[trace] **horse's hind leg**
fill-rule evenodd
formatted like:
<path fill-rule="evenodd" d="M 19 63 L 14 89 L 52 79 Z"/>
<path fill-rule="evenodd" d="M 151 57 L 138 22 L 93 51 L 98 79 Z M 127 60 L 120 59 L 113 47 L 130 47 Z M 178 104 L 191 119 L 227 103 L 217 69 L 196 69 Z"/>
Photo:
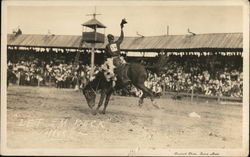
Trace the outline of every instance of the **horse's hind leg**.
<path fill-rule="evenodd" d="M 144 98 L 148 97 L 147 96 L 146 92 L 143 91 L 143 93 L 139 100 L 139 105 L 138 103 L 139 107 L 141 107 L 144 101 Z"/>
<path fill-rule="evenodd" d="M 154 100 L 154 95 L 152 91 L 146 87 L 145 86 L 144 84 L 139 84 L 135 86 L 137 87 L 143 91 L 143 95 L 142 96 L 139 100 L 139 106 L 142 105 L 143 101 L 144 98 L 148 96 L 149 96 L 151 100 L 154 107 L 159 108 L 159 107 Z"/>

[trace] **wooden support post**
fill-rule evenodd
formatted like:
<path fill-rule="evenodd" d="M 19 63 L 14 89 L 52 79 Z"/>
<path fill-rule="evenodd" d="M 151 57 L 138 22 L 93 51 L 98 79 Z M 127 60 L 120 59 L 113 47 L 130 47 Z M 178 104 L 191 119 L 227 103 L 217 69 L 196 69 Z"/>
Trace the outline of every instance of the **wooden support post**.
<path fill-rule="evenodd" d="M 80 90 L 80 86 L 79 79 L 78 78 L 80 77 L 77 77 L 76 87 L 77 86 Z"/>
<path fill-rule="evenodd" d="M 217 102 L 220 103 L 221 99 L 221 93 L 219 93 L 218 96 Z"/>
<path fill-rule="evenodd" d="M 91 66 L 90 77 L 91 79 L 94 73 L 94 65 L 95 51 L 94 53 L 95 49 L 94 51 L 95 47 L 95 45 L 93 42 L 92 46 L 91 55 Z"/>
<path fill-rule="evenodd" d="M 218 96 L 218 100 L 217 98 L 218 104 L 220 101 L 220 96 Z"/>
<path fill-rule="evenodd" d="M 21 72 L 19 70 L 18 75 L 18 84 L 20 87 L 21 81 Z"/>
<path fill-rule="evenodd" d="M 163 84 L 163 94 L 165 97 L 166 93 L 166 87 L 164 86 L 166 86 L 164 82 Z"/>
<path fill-rule="evenodd" d="M 94 43 L 92 43 L 91 58 L 91 67 L 90 78 L 92 78 L 94 73 L 94 65 L 95 51 L 95 43 L 97 39 L 96 32 L 96 27 L 95 25 L 94 32 Z"/>
<path fill-rule="evenodd" d="M 51 87 L 51 76 L 49 74 L 49 87 Z"/>
<path fill-rule="evenodd" d="M 192 86 L 191 95 L 191 102 L 193 102 L 194 90 Z"/>

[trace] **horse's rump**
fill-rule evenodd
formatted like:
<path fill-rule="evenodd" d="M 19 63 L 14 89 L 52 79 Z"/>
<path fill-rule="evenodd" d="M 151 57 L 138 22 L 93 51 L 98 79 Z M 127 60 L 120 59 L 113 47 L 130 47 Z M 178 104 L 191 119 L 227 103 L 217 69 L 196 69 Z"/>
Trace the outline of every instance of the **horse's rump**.
<path fill-rule="evenodd" d="M 148 74 L 147 76 L 147 71 L 145 67 L 143 65 L 136 63 L 131 63 L 130 65 L 129 63 L 128 75 L 128 76 L 132 82 L 137 83 L 142 82 L 140 81 L 144 82 L 147 78 Z"/>

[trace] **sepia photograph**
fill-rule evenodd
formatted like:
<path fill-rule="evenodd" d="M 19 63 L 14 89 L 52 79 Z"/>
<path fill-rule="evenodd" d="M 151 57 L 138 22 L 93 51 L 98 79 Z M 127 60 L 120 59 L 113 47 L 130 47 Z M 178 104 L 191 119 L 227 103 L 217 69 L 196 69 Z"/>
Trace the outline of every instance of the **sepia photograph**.
<path fill-rule="evenodd" d="M 249 6 L 248 0 L 190 1 L 156 1 L 150 0 L 142 1 L 138 0 L 130 1 L 90 1 L 86 0 L 72 1 L 34 1 L 2 0 L 1 57 L 1 155 L 21 155 L 114 156 L 248 156 L 249 152 Z"/>

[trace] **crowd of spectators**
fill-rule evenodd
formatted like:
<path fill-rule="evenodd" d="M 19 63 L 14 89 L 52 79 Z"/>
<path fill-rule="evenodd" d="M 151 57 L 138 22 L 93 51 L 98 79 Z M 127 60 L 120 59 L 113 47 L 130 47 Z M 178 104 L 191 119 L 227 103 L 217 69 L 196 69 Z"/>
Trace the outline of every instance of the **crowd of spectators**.
<path fill-rule="evenodd" d="M 72 71 L 73 69 L 73 64 L 56 63 L 52 61 L 50 63 L 40 62 L 37 60 L 33 60 L 35 61 L 20 61 L 16 63 L 8 62 L 8 67 L 15 75 L 16 73 L 17 79 L 14 81 L 19 85 L 25 85 L 38 86 L 42 85 L 49 86 L 54 86 L 58 88 L 75 88 L 78 78 L 78 71 Z M 79 65 L 77 68 L 79 69 Z"/>
<path fill-rule="evenodd" d="M 243 89 L 243 77 L 242 68 L 231 68 L 225 65 L 215 72 L 214 70 L 209 70 L 206 65 L 196 62 L 182 62 L 171 60 L 161 74 L 157 76 L 157 75 L 149 72 L 145 85 L 153 91 L 156 95 L 161 96 L 163 91 L 191 92 L 213 96 L 219 96 L 242 97 Z M 89 78 L 90 70 L 90 65 L 79 65 L 74 67 L 72 62 L 68 63 L 58 62 L 53 61 L 47 62 L 35 59 L 31 61 L 19 61 L 15 63 L 8 61 L 8 68 L 17 76 L 17 80 L 11 82 L 21 85 L 40 86 L 53 86 L 59 88 L 79 88 L 79 85 L 84 85 Z M 142 92 L 131 85 L 128 93 L 122 95 L 128 95 L 141 96 Z M 95 66 L 95 74 L 100 70 L 100 66 Z"/>
<path fill-rule="evenodd" d="M 153 91 L 157 92 L 163 90 L 154 90 L 154 86 L 155 87 L 161 88 L 167 91 L 171 91 L 191 93 L 193 89 L 194 93 L 207 95 L 212 96 L 219 96 L 242 97 L 243 93 L 243 75 L 242 71 L 236 69 L 230 70 L 226 67 L 220 72 L 214 76 L 207 70 L 202 70 L 197 67 L 192 67 L 193 73 L 184 71 L 183 67 L 177 65 L 175 68 L 171 68 L 171 66 L 166 70 L 164 74 L 163 74 L 158 77 L 155 75 L 151 75 L 151 80 L 149 77 L 149 86 Z M 195 71 L 197 72 L 195 75 Z"/>

